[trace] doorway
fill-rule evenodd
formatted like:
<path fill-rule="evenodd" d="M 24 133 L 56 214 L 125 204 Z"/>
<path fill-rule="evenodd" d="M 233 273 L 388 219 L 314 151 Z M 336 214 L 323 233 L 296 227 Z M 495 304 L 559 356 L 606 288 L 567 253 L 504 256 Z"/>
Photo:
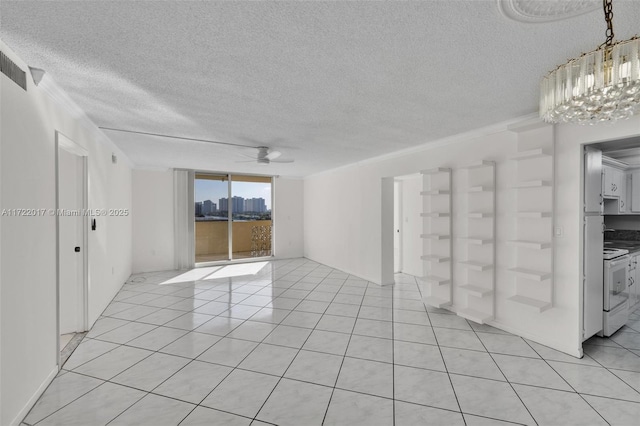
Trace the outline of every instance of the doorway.
<path fill-rule="evenodd" d="M 589 355 L 601 345 L 613 346 L 619 349 L 636 350 L 630 342 L 640 333 L 640 303 L 638 285 L 640 274 L 637 264 L 640 259 L 640 135 L 626 138 L 592 143 L 583 145 L 582 214 L 583 224 L 581 232 L 582 246 L 582 256 L 581 327 L 584 352 Z M 602 340 L 603 336 L 611 341 Z"/>
<path fill-rule="evenodd" d="M 87 279 L 87 230 L 88 222 L 87 199 L 88 183 L 87 162 L 88 154 L 86 150 L 62 134 L 57 131 L 56 136 L 56 212 L 57 258 L 57 305 L 58 355 L 58 364 L 60 368 L 65 360 L 61 353 L 71 351 L 64 349 L 80 340 L 75 336 L 87 330 L 87 304 L 88 298 Z"/>

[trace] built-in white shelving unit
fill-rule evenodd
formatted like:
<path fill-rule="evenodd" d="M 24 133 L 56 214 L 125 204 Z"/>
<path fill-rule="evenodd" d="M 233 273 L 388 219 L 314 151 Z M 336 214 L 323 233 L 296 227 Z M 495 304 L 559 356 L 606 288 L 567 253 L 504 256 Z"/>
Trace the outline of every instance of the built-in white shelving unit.
<path fill-rule="evenodd" d="M 553 158 L 553 139 L 546 146 L 522 150 L 511 155 L 510 159 L 514 169 L 516 180 L 514 187 L 515 195 L 515 238 L 506 242 L 515 248 L 515 264 L 507 270 L 513 275 L 515 283 L 514 293 L 508 300 L 533 312 L 539 313 L 553 307 L 553 181 L 554 177 Z"/>
<path fill-rule="evenodd" d="M 422 171 L 423 183 L 423 211 L 421 215 L 423 219 L 423 232 L 420 236 L 423 240 L 423 255 L 421 259 L 425 262 L 424 267 L 425 275 L 422 280 L 429 285 L 430 295 L 423 298 L 423 302 L 431 306 L 439 308 L 451 305 L 453 300 L 452 273 L 453 275 L 452 262 L 453 247 L 451 239 L 452 235 L 452 172 L 450 168 L 438 168 Z"/>
<path fill-rule="evenodd" d="M 495 163 L 491 161 L 481 161 L 472 164 L 462 169 L 466 174 L 467 183 L 466 198 L 467 211 L 465 215 L 467 236 L 458 239 L 465 243 L 466 253 L 466 259 L 458 261 L 458 266 L 464 269 L 462 284 L 456 286 L 464 296 L 457 311 L 458 315 L 481 324 L 493 319 L 495 315 L 495 237 L 496 233 L 495 218 L 496 199 L 495 192 Z"/>

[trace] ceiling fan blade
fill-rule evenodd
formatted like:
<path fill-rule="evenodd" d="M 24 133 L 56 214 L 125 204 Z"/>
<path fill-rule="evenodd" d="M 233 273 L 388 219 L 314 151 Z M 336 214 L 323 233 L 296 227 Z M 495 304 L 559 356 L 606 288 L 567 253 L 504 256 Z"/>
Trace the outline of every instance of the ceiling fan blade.
<path fill-rule="evenodd" d="M 291 160 L 270 160 L 271 163 L 292 163 L 296 160 L 289 159 Z"/>
<path fill-rule="evenodd" d="M 273 150 L 275 151 L 269 151 L 267 155 L 266 156 L 269 160 L 273 160 L 281 156 L 282 154 L 281 152 L 277 151 Z"/>

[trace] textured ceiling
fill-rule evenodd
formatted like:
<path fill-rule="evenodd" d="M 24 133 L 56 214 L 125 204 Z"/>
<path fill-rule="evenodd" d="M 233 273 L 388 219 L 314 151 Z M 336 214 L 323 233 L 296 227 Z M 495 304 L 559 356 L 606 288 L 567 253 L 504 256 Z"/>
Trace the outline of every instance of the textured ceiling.
<path fill-rule="evenodd" d="M 603 41 L 605 27 L 600 10 L 562 21 L 532 24 L 516 22 L 501 14 L 496 0 L 393 2 L 227 2 L 202 1 L 118 2 L 0 1 L 0 38 L 33 67 L 43 68 L 100 126 L 276 148 L 296 163 L 263 165 L 240 163 L 246 150 L 210 144 L 104 131 L 138 165 L 302 176 L 424 143 L 537 111 L 539 79 L 548 71 L 569 58 L 593 49 Z M 614 31 L 619 40 L 640 32 L 640 1 L 614 1 Z"/>

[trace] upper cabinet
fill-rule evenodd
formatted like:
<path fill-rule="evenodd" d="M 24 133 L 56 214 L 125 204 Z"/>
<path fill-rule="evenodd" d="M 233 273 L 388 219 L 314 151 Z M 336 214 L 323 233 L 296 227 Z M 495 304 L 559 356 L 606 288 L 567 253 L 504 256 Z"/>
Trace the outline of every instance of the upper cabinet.
<path fill-rule="evenodd" d="M 622 192 L 622 176 L 623 172 L 611 166 L 605 165 L 603 168 L 603 195 L 606 197 L 619 197 Z"/>
<path fill-rule="evenodd" d="M 629 196 L 628 198 L 630 206 L 630 213 L 640 213 L 640 171 L 635 170 L 629 172 L 628 180 L 629 186 L 628 192 Z"/>
<path fill-rule="evenodd" d="M 602 177 L 603 212 L 605 215 L 628 214 L 636 214 L 640 213 L 640 170 L 629 170 L 627 165 L 618 161 L 603 156 Z M 585 208 L 588 203 L 586 186 L 591 183 L 585 173 Z M 634 174 L 636 183 L 634 188 Z"/>

